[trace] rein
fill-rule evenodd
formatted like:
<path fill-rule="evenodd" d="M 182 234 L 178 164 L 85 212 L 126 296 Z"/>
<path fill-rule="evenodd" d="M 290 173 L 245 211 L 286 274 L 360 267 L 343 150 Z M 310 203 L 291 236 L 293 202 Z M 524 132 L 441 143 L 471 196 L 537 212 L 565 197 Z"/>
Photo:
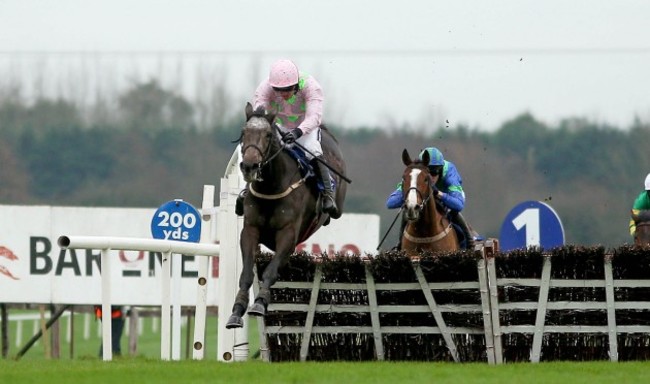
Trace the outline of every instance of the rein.
<path fill-rule="evenodd" d="M 419 195 L 422 200 L 422 202 L 418 205 L 420 209 L 420 210 L 424 210 L 425 205 L 426 205 L 433 195 L 433 189 L 430 189 L 430 192 L 426 198 L 423 198 L 423 194 L 415 187 L 414 187 L 407 189 L 407 195 L 411 190 L 415 190 L 415 192 Z M 406 204 L 404 203 L 403 207 Z"/>
<path fill-rule="evenodd" d="M 256 164 L 256 168 L 260 170 L 264 168 L 267 165 L 282 152 L 284 148 L 281 142 L 278 150 L 271 154 L 272 147 L 272 143 L 269 144 L 264 154 L 260 147 L 255 144 L 249 144 L 242 149 L 242 153 L 244 153 L 250 148 L 257 150 L 262 156 L 262 161 Z M 306 176 L 291 184 L 288 188 L 282 192 L 277 194 L 265 194 L 258 192 L 253 189 L 252 183 L 249 183 L 248 188 L 252 195 L 259 198 L 269 200 L 274 200 L 283 198 L 290 194 L 293 191 L 305 183 L 307 176 Z M 279 128 L 274 125 L 277 132 L 281 134 Z M 256 181 L 263 181 L 260 176 Z"/>
<path fill-rule="evenodd" d="M 257 164 L 257 169 L 261 169 L 281 153 L 283 149 L 282 146 L 274 153 L 270 157 L 269 154 L 271 151 L 271 145 L 267 146 L 266 154 L 255 144 L 249 144 L 242 149 L 242 154 L 246 152 L 250 148 L 257 150 L 262 156 L 262 161 Z"/>

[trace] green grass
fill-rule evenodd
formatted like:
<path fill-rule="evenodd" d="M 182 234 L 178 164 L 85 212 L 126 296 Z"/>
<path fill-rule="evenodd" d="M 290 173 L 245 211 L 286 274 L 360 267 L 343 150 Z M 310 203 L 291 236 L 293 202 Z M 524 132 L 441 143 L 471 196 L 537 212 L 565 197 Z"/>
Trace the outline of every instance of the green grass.
<path fill-rule="evenodd" d="M 0 361 L 0 379 L 4 383 L 40 383 L 54 380 L 68 384 L 83 383 L 109 383 L 122 382 L 143 384 L 152 383 L 181 383 L 185 384 L 213 382 L 218 383 L 353 383 L 357 384 L 396 383 L 492 383 L 496 384 L 517 383 L 534 384 L 538 383 L 587 384 L 612 383 L 618 384 L 647 382 L 650 363 L 641 362 L 625 363 L 595 362 L 569 363 L 512 364 L 497 366 L 482 364 L 426 363 L 347 362 L 325 363 L 265 363 L 258 361 L 239 363 L 220 363 L 213 361 L 192 361 L 164 362 L 152 359 L 134 358 L 123 358 L 110 362 L 104 362 L 96 360 Z"/>

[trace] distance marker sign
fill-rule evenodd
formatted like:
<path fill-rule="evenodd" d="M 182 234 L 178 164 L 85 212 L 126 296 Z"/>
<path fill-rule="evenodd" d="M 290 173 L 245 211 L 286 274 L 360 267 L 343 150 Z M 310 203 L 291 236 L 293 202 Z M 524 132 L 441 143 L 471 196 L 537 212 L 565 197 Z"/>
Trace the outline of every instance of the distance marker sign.
<path fill-rule="evenodd" d="M 527 201 L 519 204 L 510 211 L 502 223 L 499 240 L 500 249 L 503 251 L 508 251 L 516 249 L 525 249 L 529 247 L 539 247 L 542 249 L 549 249 L 564 245 L 564 230 L 559 217 L 555 211 L 548 205 L 542 202 L 536 201 Z"/>
<path fill-rule="evenodd" d="M 201 218 L 198 210 L 188 203 L 180 199 L 175 199 L 160 206 L 153 216 L 151 224 L 151 231 L 153 238 L 157 239 L 181 241 L 198 243 L 200 241 L 201 227 Z"/>

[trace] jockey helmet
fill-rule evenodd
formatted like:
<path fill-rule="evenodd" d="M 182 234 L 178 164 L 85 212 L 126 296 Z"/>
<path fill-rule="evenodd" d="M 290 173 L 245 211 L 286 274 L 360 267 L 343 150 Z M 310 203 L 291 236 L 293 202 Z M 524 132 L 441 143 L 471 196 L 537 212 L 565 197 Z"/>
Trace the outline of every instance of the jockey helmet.
<path fill-rule="evenodd" d="M 644 182 L 645 188 L 646 191 L 650 191 L 650 172 L 646 177 Z"/>
<path fill-rule="evenodd" d="M 275 62 L 271 67 L 269 78 L 269 84 L 274 88 L 287 88 L 296 85 L 299 81 L 299 72 L 297 67 L 291 60 L 283 59 Z"/>
<path fill-rule="evenodd" d="M 444 158 L 440 150 L 434 147 L 427 147 L 419 154 L 419 158 L 422 159 L 425 152 L 428 152 L 430 161 L 428 166 L 430 171 L 431 175 L 441 174 L 442 168 L 444 165 Z"/>

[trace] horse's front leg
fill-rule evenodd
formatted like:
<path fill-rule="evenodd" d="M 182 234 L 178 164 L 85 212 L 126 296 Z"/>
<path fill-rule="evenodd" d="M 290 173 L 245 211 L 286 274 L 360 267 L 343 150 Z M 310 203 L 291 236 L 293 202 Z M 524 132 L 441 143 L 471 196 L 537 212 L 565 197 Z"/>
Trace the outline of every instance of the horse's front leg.
<path fill-rule="evenodd" d="M 265 269 L 262 275 L 262 280 L 260 283 L 260 290 L 253 304 L 248 312 L 249 315 L 258 316 L 265 316 L 268 305 L 271 300 L 270 287 L 277 281 L 279 268 L 283 266 L 295 249 L 296 243 L 296 235 L 292 227 L 278 232 L 276 236 L 276 246 L 275 255 Z"/>
<path fill-rule="evenodd" d="M 254 279 L 254 271 L 253 273 L 255 255 L 257 251 L 259 243 L 259 229 L 251 227 L 245 227 L 240 238 L 240 245 L 242 253 L 243 266 L 239 281 L 239 290 L 236 296 L 231 315 L 228 320 L 225 328 L 238 328 L 243 327 L 243 320 L 242 318 L 246 311 L 249 301 L 249 291 Z"/>

